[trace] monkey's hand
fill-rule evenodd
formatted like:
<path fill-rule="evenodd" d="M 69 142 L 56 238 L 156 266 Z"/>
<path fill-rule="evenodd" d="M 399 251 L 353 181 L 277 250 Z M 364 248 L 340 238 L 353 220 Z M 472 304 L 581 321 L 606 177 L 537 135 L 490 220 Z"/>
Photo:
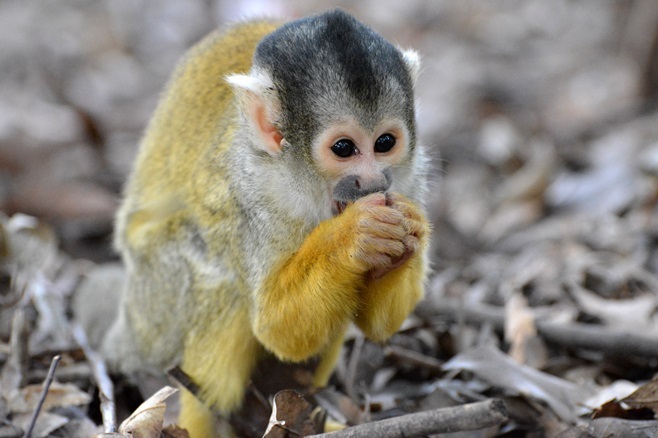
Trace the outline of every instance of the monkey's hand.
<path fill-rule="evenodd" d="M 388 252 L 388 263 L 373 267 L 368 273 L 369 278 L 361 294 L 360 305 L 355 322 L 369 338 L 381 341 L 386 339 L 396 331 L 421 297 L 423 293 L 423 283 L 427 266 L 425 258 L 425 251 L 430 230 L 430 226 L 421 209 L 410 200 L 400 194 L 387 194 L 385 206 L 396 213 L 386 217 L 400 217 L 395 236 L 403 249 L 393 254 Z"/>
<path fill-rule="evenodd" d="M 363 290 L 370 287 L 369 273 L 376 270 L 390 271 L 395 263 L 406 257 L 410 259 L 399 268 L 413 261 L 413 256 L 404 255 L 416 247 L 416 241 L 407 229 L 414 223 L 410 218 L 414 217 L 397 197 L 391 198 L 391 205 L 387 205 L 387 197 L 382 193 L 375 193 L 360 199 L 350 205 L 339 215 L 321 222 L 306 238 L 298 250 L 287 259 L 276 264 L 258 288 L 252 319 L 253 332 L 263 345 L 283 359 L 299 361 L 322 352 L 355 318 L 363 304 Z M 406 305 L 402 308 L 408 313 L 411 305 Z M 391 276 L 392 271 L 383 278 Z"/>
<path fill-rule="evenodd" d="M 428 232 L 429 226 L 420 209 L 407 198 L 399 194 L 391 193 L 386 195 L 386 205 L 390 207 L 398 213 L 401 218 L 396 224 L 398 228 L 396 234 L 404 247 L 404 251 L 400 254 L 393 255 L 389 253 L 389 261 L 382 266 L 372 269 L 369 273 L 370 279 L 379 279 L 391 271 L 401 266 L 411 258 L 422 246 L 426 239 Z M 391 215 L 391 217 L 397 217 L 398 215 Z"/>
<path fill-rule="evenodd" d="M 410 258 L 411 254 L 418 245 L 418 240 L 407 232 L 408 212 L 392 197 L 383 193 L 375 193 L 359 199 L 347 208 L 343 215 L 355 217 L 345 221 L 347 226 L 354 226 L 353 230 L 345 231 L 354 235 L 350 252 L 350 257 L 355 265 L 370 278 L 378 278 L 400 265 Z"/>

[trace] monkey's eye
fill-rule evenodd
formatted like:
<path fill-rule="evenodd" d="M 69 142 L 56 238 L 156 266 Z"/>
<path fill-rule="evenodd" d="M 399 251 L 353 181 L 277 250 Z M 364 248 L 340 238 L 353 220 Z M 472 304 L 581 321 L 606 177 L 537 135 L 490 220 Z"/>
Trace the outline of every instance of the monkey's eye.
<path fill-rule="evenodd" d="M 357 150 L 356 146 L 351 140 L 347 139 L 341 139 L 334 144 L 331 148 L 332 152 L 339 157 L 346 158 L 356 154 Z"/>
<path fill-rule="evenodd" d="M 375 152 L 382 153 L 388 152 L 394 147 L 396 143 L 396 138 L 391 134 L 387 133 L 382 135 L 376 140 L 374 148 Z"/>

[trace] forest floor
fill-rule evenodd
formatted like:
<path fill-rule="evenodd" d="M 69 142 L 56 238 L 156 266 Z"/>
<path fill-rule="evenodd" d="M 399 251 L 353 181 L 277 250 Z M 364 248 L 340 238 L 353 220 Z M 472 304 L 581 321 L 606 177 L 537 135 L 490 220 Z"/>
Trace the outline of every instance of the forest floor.
<path fill-rule="evenodd" d="M 58 2 L 0 2 L 0 208 L 4 214 L 0 222 L 0 437 L 20 437 L 30 426 L 53 355 L 61 358 L 32 436 L 86 437 L 102 432 L 100 403 L 89 352 L 82 350 L 71 312 L 71 299 L 90 272 L 119 260 L 111 245 L 113 217 L 141 135 L 172 68 L 187 48 L 217 25 L 257 10 L 259 15 L 304 16 L 336 5 L 346 9 L 401 46 L 420 51 L 424 63 L 417 90 L 419 135 L 434 162 L 428 211 L 434 228 L 431 253 L 433 268 L 424 300 L 398 333 L 384 345 L 371 343 L 355 330 L 350 333 L 330 388 L 312 397 L 333 422 L 354 426 L 420 412 L 438 412 L 443 423 L 467 417 L 444 436 L 588 436 L 658 436 L 657 410 L 658 324 L 658 0 L 624 2 L 519 0 L 509 1 L 303 1 L 206 1 L 62 0 Z M 121 379 L 115 380 L 120 421 L 134 410 L 143 397 Z M 481 401 L 477 413 L 439 410 Z M 303 405 L 295 421 L 309 420 L 309 412 Z M 281 399 L 278 408 L 297 403 Z"/>

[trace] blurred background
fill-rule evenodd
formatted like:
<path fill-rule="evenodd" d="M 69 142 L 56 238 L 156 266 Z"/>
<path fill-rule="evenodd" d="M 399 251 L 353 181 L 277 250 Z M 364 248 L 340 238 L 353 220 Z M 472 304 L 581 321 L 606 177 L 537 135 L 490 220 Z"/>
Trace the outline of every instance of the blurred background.
<path fill-rule="evenodd" d="M 225 23 L 253 16 L 298 17 L 336 7 L 349 11 L 400 46 L 416 48 L 423 56 L 423 70 L 417 90 L 421 139 L 433 156 L 435 187 L 430 211 L 436 224 L 435 251 L 438 269 L 498 241 L 510 232 L 565 211 L 588 215 L 617 217 L 653 201 L 658 160 L 658 126 L 655 109 L 658 92 L 658 1 L 481 1 L 417 0 L 398 1 L 204 0 L 63 0 L 55 2 L 4 0 L 0 2 L 0 209 L 8 214 L 22 211 L 54 225 L 64 249 L 73 256 L 102 262 L 115 257 L 108 244 L 114 209 L 144 128 L 168 76 L 184 51 L 210 30 Z"/>

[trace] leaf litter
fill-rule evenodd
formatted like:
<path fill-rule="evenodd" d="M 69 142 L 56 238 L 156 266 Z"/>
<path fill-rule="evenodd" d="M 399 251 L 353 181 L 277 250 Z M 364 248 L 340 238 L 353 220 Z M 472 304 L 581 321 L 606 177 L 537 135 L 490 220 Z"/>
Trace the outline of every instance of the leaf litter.
<path fill-rule="evenodd" d="M 549 3 L 539 0 L 498 3 L 413 0 L 404 4 L 369 1 L 340 3 L 404 47 L 416 47 L 423 55 L 424 71 L 419 82 L 419 134 L 435 162 L 428 212 L 434 224 L 432 255 L 434 271 L 428 283 L 426 300 L 386 346 L 374 344 L 351 331 L 329 389 L 311 390 L 304 370 L 297 369 L 299 397 L 249 397 L 245 411 L 261 409 L 260 419 L 240 418 L 239 424 L 264 426 L 243 436 L 263 436 L 274 405 L 293 436 L 319 415 L 336 429 L 496 398 L 505 401 L 508 418 L 467 436 L 656 436 L 656 301 L 658 290 L 658 114 L 655 103 L 658 98 L 658 4 L 655 0 L 616 5 L 594 1 Z M 110 247 L 112 219 L 122 183 L 133 160 L 136 145 L 164 81 L 184 49 L 219 22 L 240 14 L 241 1 L 227 9 L 196 0 L 182 4 L 169 0 L 137 10 L 126 0 L 85 4 L 67 0 L 52 6 L 24 2 L 3 4 L 0 21 L 0 203 L 5 214 L 0 222 L 0 437 L 23 436 L 52 355 L 63 355 L 32 436 L 103 436 L 93 373 L 71 329 L 71 298 L 91 278 L 115 281 L 98 273 L 117 260 Z M 134 414 L 125 436 L 185 436 L 183 431 L 162 425 L 175 420 L 173 399 L 151 399 L 153 417 L 142 424 L 137 408 L 159 385 L 141 393 L 117 378 L 116 399 L 120 421 Z M 324 8 L 320 1 L 280 0 L 262 12 L 304 15 Z M 283 370 L 266 367 L 273 380 L 284 381 Z"/>

